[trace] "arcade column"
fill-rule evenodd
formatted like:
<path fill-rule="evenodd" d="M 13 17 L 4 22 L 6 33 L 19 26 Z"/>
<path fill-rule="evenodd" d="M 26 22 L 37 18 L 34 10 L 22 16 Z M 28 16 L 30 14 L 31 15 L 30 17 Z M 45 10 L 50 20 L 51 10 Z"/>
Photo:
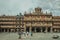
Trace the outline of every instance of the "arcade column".
<path fill-rule="evenodd" d="M 41 28 L 41 33 L 43 30 L 41 26 Z"/>
<path fill-rule="evenodd" d="M 5 33 L 5 28 L 4 31 Z"/>
<path fill-rule="evenodd" d="M 52 34 L 52 29 L 53 29 L 51 26 L 50 31 Z"/>
<path fill-rule="evenodd" d="M 9 29 L 7 29 L 7 32 L 9 32 Z"/>
<path fill-rule="evenodd" d="M 48 27 L 47 26 L 45 32 L 47 32 Z"/>
<path fill-rule="evenodd" d="M 32 27 L 30 25 L 29 32 L 32 32 Z"/>

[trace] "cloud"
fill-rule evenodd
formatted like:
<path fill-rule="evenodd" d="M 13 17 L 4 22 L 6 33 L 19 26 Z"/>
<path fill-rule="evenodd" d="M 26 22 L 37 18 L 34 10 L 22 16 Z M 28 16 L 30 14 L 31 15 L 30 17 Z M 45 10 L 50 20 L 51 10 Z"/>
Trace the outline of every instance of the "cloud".
<path fill-rule="evenodd" d="M 28 11 L 32 10 L 36 7 L 38 7 L 38 6 L 42 8 L 44 12 L 47 11 L 49 12 L 50 11 L 54 12 L 53 13 L 53 15 L 60 15 L 59 12 L 60 14 L 60 0 L 0 0 L 0 15 L 4 14 L 9 15 L 16 15 L 21 12 L 23 13 L 24 11 Z M 44 10 L 45 10 L 46 11 L 44 11 Z"/>

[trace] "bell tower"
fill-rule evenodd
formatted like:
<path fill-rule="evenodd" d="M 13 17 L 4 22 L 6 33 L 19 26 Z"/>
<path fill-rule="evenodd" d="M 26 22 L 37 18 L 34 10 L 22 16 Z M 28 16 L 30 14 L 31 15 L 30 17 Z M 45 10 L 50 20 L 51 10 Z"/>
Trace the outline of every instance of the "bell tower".
<path fill-rule="evenodd" d="M 35 7 L 35 12 L 37 12 L 38 13 L 42 11 L 42 8 L 37 7 L 36 9 Z"/>

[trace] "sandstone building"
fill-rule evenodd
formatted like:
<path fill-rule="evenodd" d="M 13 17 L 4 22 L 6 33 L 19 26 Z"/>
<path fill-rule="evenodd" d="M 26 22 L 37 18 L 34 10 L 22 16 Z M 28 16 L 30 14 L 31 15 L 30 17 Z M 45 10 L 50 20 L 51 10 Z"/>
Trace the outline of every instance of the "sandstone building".
<path fill-rule="evenodd" d="M 5 32 L 12 31 L 14 30 L 12 29 L 16 29 L 16 17 L 14 16 L 0 16 L 0 31 L 4 32 L 3 31 Z"/>
<path fill-rule="evenodd" d="M 31 13 L 28 13 L 24 12 L 26 13 L 22 16 L 0 16 L 0 32 L 16 32 L 20 30 L 20 31 L 24 31 L 27 32 L 25 31 L 32 32 L 60 32 L 60 16 L 53 16 L 51 12 L 49 13 L 45 12 L 47 13 L 43 13 L 41 8 L 38 7 L 38 8 L 33 9 L 35 10 L 35 11 Z"/>

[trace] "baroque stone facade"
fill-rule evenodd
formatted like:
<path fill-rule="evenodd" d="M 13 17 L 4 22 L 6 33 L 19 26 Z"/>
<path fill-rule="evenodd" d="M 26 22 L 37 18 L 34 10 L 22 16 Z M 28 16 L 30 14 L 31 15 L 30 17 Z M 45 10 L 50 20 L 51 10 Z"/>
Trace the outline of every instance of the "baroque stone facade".
<path fill-rule="evenodd" d="M 45 12 L 47 13 L 43 13 L 41 8 L 37 7 L 39 8 L 35 8 L 35 11 L 31 13 L 26 13 L 26 11 L 24 15 L 20 17 L 14 16 L 0 16 L 0 32 L 16 32 L 20 30 L 21 31 L 23 31 L 28 32 L 26 31 L 31 32 L 60 32 L 60 16 L 52 16 L 52 15 L 51 11 L 50 13 Z"/>

